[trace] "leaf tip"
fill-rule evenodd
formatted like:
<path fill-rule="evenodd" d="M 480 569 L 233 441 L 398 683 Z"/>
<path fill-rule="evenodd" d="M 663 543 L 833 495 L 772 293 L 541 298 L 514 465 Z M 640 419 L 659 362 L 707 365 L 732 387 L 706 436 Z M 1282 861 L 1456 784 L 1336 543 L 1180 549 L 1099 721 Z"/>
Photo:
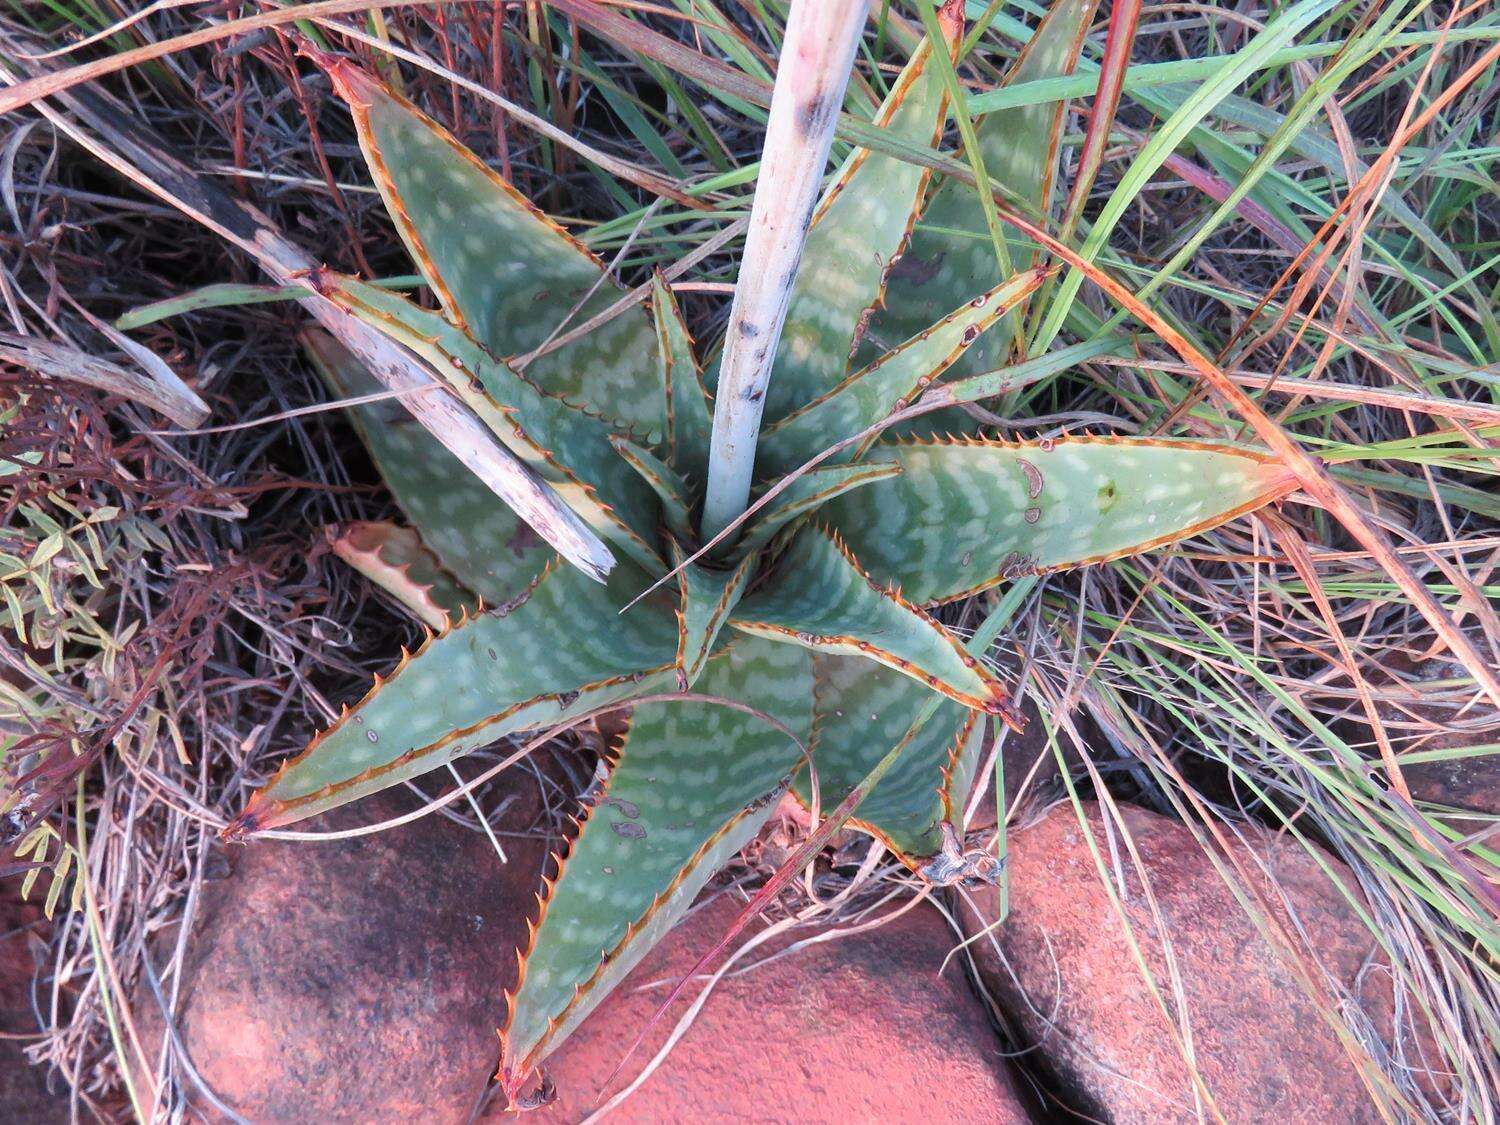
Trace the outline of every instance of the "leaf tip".
<path fill-rule="evenodd" d="M 248 843 L 249 839 L 261 829 L 261 819 L 255 808 L 254 798 L 251 802 L 240 814 L 221 829 L 218 834 L 220 842 L 227 845 Z"/>
<path fill-rule="evenodd" d="M 309 42 L 305 41 L 299 44 L 298 53 L 311 61 L 327 74 L 337 95 L 353 108 L 361 109 L 367 108 L 381 84 L 350 59 L 324 50 Z"/>

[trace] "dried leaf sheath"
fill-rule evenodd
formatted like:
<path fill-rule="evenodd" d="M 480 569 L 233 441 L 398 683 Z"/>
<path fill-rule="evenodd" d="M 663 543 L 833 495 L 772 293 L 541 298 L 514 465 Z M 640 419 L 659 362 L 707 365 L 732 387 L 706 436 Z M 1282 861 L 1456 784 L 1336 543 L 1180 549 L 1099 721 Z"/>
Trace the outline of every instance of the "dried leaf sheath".
<path fill-rule="evenodd" d="M 478 610 L 477 599 L 443 569 L 437 557 L 423 545 L 416 532 L 389 522 L 358 522 L 325 528 L 325 537 L 333 553 L 394 597 L 430 629 L 443 629 L 458 613 Z"/>

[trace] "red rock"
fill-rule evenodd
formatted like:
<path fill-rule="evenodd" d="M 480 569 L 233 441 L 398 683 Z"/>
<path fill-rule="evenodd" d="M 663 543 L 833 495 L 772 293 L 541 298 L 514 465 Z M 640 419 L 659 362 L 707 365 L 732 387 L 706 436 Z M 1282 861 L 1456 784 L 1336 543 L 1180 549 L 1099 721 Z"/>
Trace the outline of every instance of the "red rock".
<path fill-rule="evenodd" d="M 807 947 L 738 977 L 721 979 L 692 1026 L 654 1074 L 607 1119 L 612 1123 L 713 1122 L 831 1122 L 1017 1123 L 1031 1120 L 1012 1086 L 994 1029 L 954 960 L 940 975 L 940 965 L 956 941 L 937 911 L 924 905 L 877 929 Z M 557 1101 L 532 1116 L 539 1122 L 578 1122 L 589 1113 L 624 1051 L 665 995 L 665 990 L 635 991 L 648 982 L 680 978 L 729 926 L 739 904 L 723 895 L 687 918 L 546 1062 L 558 1089 Z M 611 1094 L 629 1083 L 664 1041 L 686 1003 L 684 999 L 658 1026 L 609 1090 Z M 783 939 L 748 953 L 746 965 L 788 945 Z"/>
<path fill-rule="evenodd" d="M 1407 754 L 1463 749 L 1500 743 L 1500 712 L 1483 700 L 1475 707 L 1472 679 L 1462 665 L 1444 656 L 1419 662 L 1401 653 L 1382 659 L 1382 666 L 1396 677 L 1392 683 L 1374 685 L 1377 713 L 1398 757 L 1403 777 L 1416 801 L 1482 814 L 1478 817 L 1449 816 L 1461 830 L 1475 831 L 1491 823 L 1490 818 L 1500 815 L 1500 751 L 1436 761 L 1403 761 Z M 1472 637 L 1483 652 L 1488 649 L 1482 634 Z M 1365 740 L 1373 745 L 1374 739 L 1365 729 Z"/>
<path fill-rule="evenodd" d="M 1197 1120 L 1192 1081 L 1162 1011 L 1147 989 L 1071 806 L 1062 805 L 1033 826 L 1010 835 L 1010 914 L 1005 923 L 972 945 L 981 978 L 1076 1109 L 1122 1124 Z M 1187 1011 L 1199 1075 L 1227 1121 L 1359 1122 L 1380 1120 L 1371 1097 L 1340 1041 L 1267 940 L 1263 939 L 1185 825 L 1127 806 L 1122 815 L 1141 855 L 1170 940 Z M 1258 833 L 1255 849 L 1291 903 L 1322 964 L 1339 980 L 1350 985 L 1376 943 L 1317 865 L 1297 844 Z M 1126 872 L 1125 910 L 1153 977 L 1174 1013 L 1173 984 L 1153 914 L 1122 842 L 1118 849 Z M 985 928 L 998 914 L 998 891 L 985 889 L 955 903 L 969 933 Z M 1107 863 L 1110 852 L 1097 808 L 1090 806 L 1091 824 Z"/>
<path fill-rule="evenodd" d="M 1027 722 L 1023 732 L 1007 731 L 1001 751 L 1004 774 L 1004 788 L 1007 810 L 1016 809 L 1018 801 L 1028 808 L 1045 806 L 1064 791 L 1056 753 L 1049 747 L 1047 730 L 1034 703 L 1029 697 L 1022 702 L 1020 709 Z M 968 826 L 969 831 L 986 831 L 995 827 L 996 819 L 993 779 L 987 776 L 985 783 L 987 791 L 982 797 Z M 1064 733 L 1061 737 L 1065 759 L 1077 766 L 1077 754 Z M 993 745 L 992 727 L 980 760 L 987 761 Z M 1075 721 L 1083 722 L 1082 713 L 1075 713 Z"/>
<path fill-rule="evenodd" d="M 465 1122 L 477 1104 L 498 1057 L 497 1030 L 504 1013 L 503 990 L 514 983 L 515 948 L 522 942 L 544 851 L 541 837 L 501 836 L 510 861 L 503 866 L 486 837 L 433 814 L 396 829 L 337 843 L 254 841 L 229 853 L 236 867 L 229 878 L 206 885 L 185 960 L 176 1024 L 196 1071 L 228 1107 L 256 1124 L 283 1122 Z M 415 807 L 406 795 L 381 795 L 308 823 L 323 829 L 375 823 Z M 517 778 L 518 793 L 499 830 L 527 829 L 541 807 L 533 783 Z M 152 1051 L 161 1043 L 161 1011 L 153 999 L 138 993 L 134 1007 Z M 195 1094 L 197 1108 L 216 1119 Z"/>
<path fill-rule="evenodd" d="M 23 903 L 19 897 L 19 879 L 10 879 L 0 894 L 0 1031 L 6 1035 L 35 1036 L 40 1030 L 33 1000 L 33 986 L 42 950 L 41 928 L 45 925 L 41 910 L 33 903 Z M 0 1038 L 0 1121 L 44 1125 L 69 1121 L 69 1099 L 65 1088 L 54 1079 L 50 1084 L 46 1069 L 31 1064 L 25 1054 L 25 1039 Z M 44 873 L 40 886 L 45 889 L 47 877 Z"/>

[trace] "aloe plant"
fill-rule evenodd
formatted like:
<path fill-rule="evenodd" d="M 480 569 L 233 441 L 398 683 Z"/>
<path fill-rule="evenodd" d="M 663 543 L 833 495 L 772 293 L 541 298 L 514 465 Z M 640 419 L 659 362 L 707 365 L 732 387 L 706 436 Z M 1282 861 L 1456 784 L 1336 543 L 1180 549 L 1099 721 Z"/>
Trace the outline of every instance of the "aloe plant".
<path fill-rule="evenodd" d="M 1259 450 L 1200 440 L 1075 437 L 1033 442 L 996 441 L 959 414 L 957 435 L 879 429 L 927 387 L 1000 364 L 1044 273 L 1025 253 L 1012 276 L 999 276 L 993 249 L 963 234 L 985 229 L 977 197 L 888 156 L 857 149 L 838 168 L 816 206 L 769 373 L 750 512 L 710 545 L 698 532 L 712 456 L 715 356 L 699 352 L 661 275 L 634 301 L 591 253 L 446 132 L 370 74 L 324 57 L 393 221 L 441 307 L 429 311 L 388 290 L 321 269 L 307 279 L 323 296 L 417 356 L 608 545 L 618 558 L 604 582 L 567 564 L 391 399 L 354 407 L 352 416 L 410 526 L 366 525 L 330 533 L 338 551 L 437 630 L 258 791 L 228 833 L 239 838 L 300 820 L 425 773 L 482 744 L 618 707 L 628 717 L 592 806 L 544 877 L 502 1036 L 501 1082 L 514 1096 L 541 1062 L 678 918 L 712 874 L 752 838 L 785 794 L 831 808 L 897 744 L 903 753 L 851 821 L 928 879 L 968 868 L 932 862 L 950 850 L 988 722 L 1018 723 L 1015 686 L 966 649 L 934 609 L 1015 579 L 1147 551 L 1221 524 L 1291 492 L 1294 478 Z M 923 145 L 939 139 L 949 107 L 932 42 L 919 43 L 876 122 Z M 1070 70 L 1091 3 L 1059 3 L 1020 62 L 1030 77 Z M 360 395 L 380 385 L 328 335 L 309 335 L 308 350 L 336 395 Z M 992 169 L 1009 168 L 1037 120 L 999 115 L 980 124 Z M 1052 172 L 1028 162 L 1015 179 L 1039 212 L 1049 209 Z M 919 230 L 919 268 L 897 269 L 925 206 L 940 207 L 944 221 Z"/>

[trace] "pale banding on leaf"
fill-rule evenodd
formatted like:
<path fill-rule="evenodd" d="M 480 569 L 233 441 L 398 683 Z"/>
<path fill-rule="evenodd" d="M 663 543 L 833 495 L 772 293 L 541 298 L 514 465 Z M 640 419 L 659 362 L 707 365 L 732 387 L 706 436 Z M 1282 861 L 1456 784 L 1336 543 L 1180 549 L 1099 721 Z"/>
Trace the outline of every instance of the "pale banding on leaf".
<path fill-rule="evenodd" d="M 521 603 L 461 620 L 402 659 L 392 674 L 378 678 L 368 694 L 282 767 L 224 833 L 231 840 L 300 820 L 413 778 L 507 734 L 545 727 L 604 705 L 662 689 L 674 679 L 677 632 L 671 612 L 658 602 L 644 601 L 623 614 L 618 611 L 645 580 L 642 572 L 622 563 L 602 586 L 575 569 L 558 563 L 547 569 Z"/>
<path fill-rule="evenodd" d="M 811 728 L 811 676 L 807 651 L 742 637 L 709 660 L 698 687 L 702 693 L 735 700 L 784 724 L 795 738 L 744 711 L 698 701 L 644 704 L 634 710 L 626 737 L 599 798 L 548 888 L 518 985 L 508 1007 L 499 1079 L 512 1095 L 524 1086 L 535 1065 L 574 1028 L 682 915 L 714 871 L 754 836 L 803 760 L 803 748 Z M 733 747 L 733 754 L 705 755 L 704 746 Z"/>
<path fill-rule="evenodd" d="M 856 658 L 814 653 L 813 664 L 815 691 L 813 748 L 822 812 L 835 806 L 895 744 L 907 742 L 900 759 L 861 804 L 849 824 L 877 838 L 914 872 L 942 848 L 942 821 L 954 821 L 953 802 L 947 799 L 949 788 L 972 783 L 972 770 L 963 770 L 961 760 L 982 714 L 945 699 L 915 734 L 910 728 L 934 693 L 909 677 Z M 810 778 L 804 773 L 794 782 L 794 792 L 805 808 L 812 798 Z"/>
<path fill-rule="evenodd" d="M 626 292 L 608 278 L 601 261 L 441 127 L 384 84 L 346 60 L 321 57 L 338 93 L 349 105 L 371 174 L 411 255 L 453 321 L 498 356 L 513 357 L 539 349 L 572 312 L 572 323 L 580 324 L 617 303 Z M 525 372 L 538 386 L 581 402 L 613 422 L 635 429 L 643 441 L 659 441 L 665 416 L 664 400 L 645 390 L 653 386 L 655 334 L 643 307 L 633 304 L 583 337 L 530 359 Z"/>
<path fill-rule="evenodd" d="M 680 686 L 685 690 L 696 681 L 723 626 L 741 598 L 759 560 L 757 556 L 748 556 L 732 569 L 716 570 L 693 564 L 683 565 L 683 556 L 679 548 L 673 562 L 680 568 L 677 572 L 680 602 L 678 666 L 680 670 Z"/>
<path fill-rule="evenodd" d="M 435 377 L 449 387 L 514 453 L 545 478 L 589 526 L 648 570 L 659 573 L 664 565 L 652 546 L 659 507 L 644 479 L 621 471 L 609 427 L 599 418 L 557 396 L 546 393 L 488 353 L 477 341 L 433 311 L 423 310 L 401 296 L 329 270 L 317 270 L 307 276 L 309 286 L 427 362 Z"/>
<path fill-rule="evenodd" d="M 944 627 L 909 603 L 895 590 L 878 586 L 860 567 L 838 539 L 820 528 L 808 527 L 798 534 L 778 561 L 772 581 L 746 598 L 731 617 L 732 626 L 751 635 L 826 652 L 863 657 L 887 665 L 970 708 L 1001 715 L 1019 726 L 1021 721 L 1007 701 L 1004 684 L 980 661 L 967 653 Z"/>
<path fill-rule="evenodd" d="M 347 412 L 383 479 L 424 544 L 459 582 L 490 606 L 501 606 L 526 593 L 555 553 L 543 539 L 449 450 L 433 440 L 428 431 L 400 402 L 385 400 L 348 408 Z M 357 397 L 385 389 L 351 352 L 321 330 L 310 330 L 301 336 L 308 356 L 334 395 L 343 398 Z"/>
<path fill-rule="evenodd" d="M 766 417 L 777 420 L 828 392 L 842 380 L 864 322 L 881 299 L 887 275 L 909 237 L 931 171 L 861 147 L 849 155 L 816 207 L 804 250 L 802 267 L 794 282 L 785 326 L 777 351 L 765 400 Z M 944 85 L 930 62 L 932 44 L 924 38 L 893 85 L 873 123 L 896 137 L 931 147 L 938 143 L 947 105 Z M 988 287 L 978 284 L 969 295 Z"/>
<path fill-rule="evenodd" d="M 1027 270 L 970 299 L 941 319 L 838 384 L 835 388 L 762 432 L 759 469 L 763 476 L 787 472 L 830 446 L 832 437 L 859 433 L 899 410 L 941 376 L 1019 302 L 1035 289 L 1048 274 L 1039 270 Z M 833 456 L 835 461 L 855 458 L 862 448 L 851 448 Z"/>
<path fill-rule="evenodd" d="M 673 294 L 660 271 L 655 271 L 652 281 L 652 309 L 657 341 L 658 363 L 667 413 L 666 429 L 669 462 L 686 481 L 700 489 L 706 481 L 712 420 L 712 403 L 703 383 L 692 340 Z"/>
<path fill-rule="evenodd" d="M 1107 561 L 1160 547 L 1211 529 L 1288 495 L 1298 486 L 1293 474 L 1265 452 L 1204 441 L 1121 437 L 1082 437 L 1024 443 L 960 439 L 876 446 L 869 461 L 900 464 L 902 474 L 831 501 L 823 516 L 844 538 L 852 554 L 876 581 L 899 585 L 914 603 L 925 605 L 965 596 L 1012 578 Z"/>

